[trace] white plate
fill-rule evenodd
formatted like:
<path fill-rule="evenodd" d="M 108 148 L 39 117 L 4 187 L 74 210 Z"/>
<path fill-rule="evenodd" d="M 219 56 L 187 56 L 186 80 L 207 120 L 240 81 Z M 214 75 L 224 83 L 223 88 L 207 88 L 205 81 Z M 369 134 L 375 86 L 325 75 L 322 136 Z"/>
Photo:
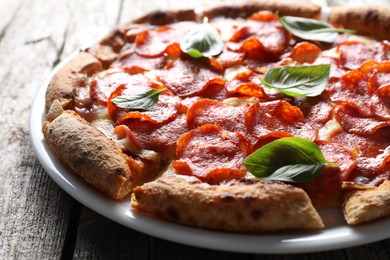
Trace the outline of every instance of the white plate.
<path fill-rule="evenodd" d="M 31 141 L 37 157 L 44 168 L 57 184 L 69 194 L 83 204 L 98 213 L 129 228 L 154 236 L 179 243 L 206 248 L 229 251 L 253 253 L 270 253 L 274 254 L 289 253 L 300 253 L 331 250 L 360 245 L 389 238 L 390 234 L 388 230 L 390 223 L 390 218 L 385 219 L 368 224 L 355 227 L 347 226 L 339 209 L 329 209 L 321 211 L 320 213 L 327 227 L 320 231 L 311 232 L 299 231 L 280 232 L 254 235 L 226 233 L 192 228 L 162 221 L 137 214 L 131 209 L 128 198 L 120 202 L 109 199 L 93 188 L 76 175 L 70 172 L 53 154 L 49 149 L 43 139 L 41 128 L 44 121 L 44 107 L 45 93 L 50 77 L 39 90 L 32 107 L 29 123 Z M 53 71 L 52 75 L 62 66 L 61 64 Z"/>

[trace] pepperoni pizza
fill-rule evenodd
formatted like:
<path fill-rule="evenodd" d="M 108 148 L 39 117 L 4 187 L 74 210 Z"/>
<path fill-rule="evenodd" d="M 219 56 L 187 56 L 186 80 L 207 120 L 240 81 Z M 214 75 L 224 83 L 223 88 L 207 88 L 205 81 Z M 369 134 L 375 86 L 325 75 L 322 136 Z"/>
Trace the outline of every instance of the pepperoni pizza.
<path fill-rule="evenodd" d="M 117 28 L 105 38 L 79 53 L 53 76 L 46 92 L 46 121 L 43 126 L 44 137 L 51 150 L 76 174 L 114 200 L 131 197 L 131 207 L 139 213 L 191 226 L 235 232 L 258 232 L 288 229 L 319 229 L 325 227 L 316 209 L 327 207 L 342 207 L 347 224 L 355 225 L 390 215 L 390 45 L 387 27 L 390 23 L 389 10 L 370 8 L 332 8 L 327 22 L 321 21 L 321 8 L 315 5 L 273 1 L 254 1 L 245 3 L 215 7 L 204 11 L 183 10 L 152 13 Z"/>

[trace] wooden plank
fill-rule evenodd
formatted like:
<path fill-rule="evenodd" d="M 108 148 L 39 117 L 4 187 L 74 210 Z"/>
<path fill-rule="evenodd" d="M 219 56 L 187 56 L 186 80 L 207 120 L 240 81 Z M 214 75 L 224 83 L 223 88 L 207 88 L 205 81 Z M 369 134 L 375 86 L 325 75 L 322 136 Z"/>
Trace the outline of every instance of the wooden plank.
<path fill-rule="evenodd" d="M 71 200 L 43 171 L 37 161 L 33 156 L 33 152 L 29 145 L 27 121 L 31 104 L 36 92 L 51 69 L 51 64 L 46 63 L 57 59 L 57 52 L 52 42 L 36 34 L 38 28 L 47 26 L 49 17 L 45 17 L 44 12 L 49 13 L 49 9 L 45 9 L 44 4 L 37 1 L 37 6 L 30 2 L 23 3 L 9 22 L 6 31 L 1 39 L 0 46 L 0 59 L 2 63 L 0 74 L 1 96 L 2 100 L 0 108 L 1 119 L 0 138 L 1 149 L 0 174 L 0 192 L 1 196 L 0 209 L 0 214 L 2 245 L 0 249 L 0 259 L 18 259 L 34 256 L 38 258 L 58 258 L 61 252 L 68 214 L 68 210 L 71 206 Z M 66 27 L 63 22 L 64 16 L 52 9 L 52 12 L 58 16 L 52 22 L 52 27 L 57 26 L 58 30 Z M 61 42 L 61 38 L 55 38 L 56 41 Z M 36 18 L 29 15 L 34 12 Z"/>
<path fill-rule="evenodd" d="M 182 245 L 151 237 L 124 227 L 76 203 L 51 180 L 35 158 L 29 145 L 27 123 L 30 107 L 36 92 L 54 65 L 75 50 L 85 47 L 106 34 L 117 22 L 124 22 L 158 8 L 164 9 L 203 5 L 212 5 L 223 0 L 207 1 L 174 0 L 128 1 L 121 0 L 111 1 L 44 1 L 3 0 L 0 4 L 0 79 L 1 92 L 0 119 L 0 182 L 0 259 L 57 259 L 61 258 L 92 259 L 235 259 L 350 259 L 373 256 L 371 259 L 388 259 L 390 255 L 390 239 L 364 246 L 343 250 L 310 254 L 288 255 L 265 255 L 239 254 L 203 249 Z"/>
<path fill-rule="evenodd" d="M 389 250 L 389 248 L 382 245 L 384 244 L 381 243 L 373 243 L 369 244 L 357 247 L 350 248 L 345 250 L 347 259 L 360 259 L 363 255 L 365 260 L 387 259 L 390 259 Z M 369 252 L 369 254 L 366 253 Z"/>
<path fill-rule="evenodd" d="M 0 18 L 1 16 L 0 23 L 0 40 L 4 35 L 6 31 L 13 19 L 21 3 L 21 0 L 3 0 L 1 1 L 0 2 Z"/>
<path fill-rule="evenodd" d="M 246 259 L 252 259 L 253 255 L 249 254 L 232 253 L 198 248 L 179 244 L 152 237 L 122 226 L 107 219 L 84 207 L 79 223 L 78 236 L 73 259 L 151 259 L 186 259 L 190 260 L 207 259 Z"/>
<path fill-rule="evenodd" d="M 77 242 L 74 253 L 73 259 L 147 259 L 150 253 L 150 249 L 149 245 L 150 241 L 149 236 L 124 227 L 84 207 L 79 223 L 77 238 Z"/>
<path fill-rule="evenodd" d="M 19 1 L 8 0 L 1 3 L 1 9 L 10 11 L 9 20 L 0 24 L 4 29 L 0 39 L 0 60 L 1 64 L 0 77 L 1 93 L 0 116 L 0 159 L 0 259 L 57 259 L 61 257 L 71 211 L 75 201 L 58 187 L 44 171 L 34 156 L 29 143 L 27 123 L 32 102 L 38 89 L 49 74 L 53 66 L 66 55 L 73 51 L 74 47 L 94 39 L 97 35 L 104 34 L 95 24 L 110 27 L 115 23 L 118 12 L 114 1 L 93 1 L 93 3 L 76 1 L 25 1 L 18 7 Z M 115 15 L 107 10 L 115 10 Z M 84 12 L 90 13 L 85 16 Z"/>

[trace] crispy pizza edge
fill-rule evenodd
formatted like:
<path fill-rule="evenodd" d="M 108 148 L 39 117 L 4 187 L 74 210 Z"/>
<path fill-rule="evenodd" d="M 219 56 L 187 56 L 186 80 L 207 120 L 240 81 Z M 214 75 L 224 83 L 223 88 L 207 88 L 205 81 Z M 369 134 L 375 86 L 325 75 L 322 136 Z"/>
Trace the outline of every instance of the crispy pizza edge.
<path fill-rule="evenodd" d="M 234 232 L 244 232 L 252 233 L 292 229 L 320 229 L 324 227 L 322 220 L 307 195 L 303 190 L 284 183 L 262 182 L 247 183 L 232 185 L 211 185 L 195 179 L 190 179 L 174 175 L 165 175 L 152 181 L 135 188 L 132 195 L 131 205 L 137 212 L 173 222 L 201 228 Z"/>
<path fill-rule="evenodd" d="M 355 7 L 332 7 L 329 17 L 329 22 L 340 25 L 346 28 L 356 30 L 358 34 L 366 35 L 374 37 L 379 39 L 386 40 L 390 40 L 390 32 L 388 29 L 390 26 L 390 7 L 378 6 L 359 6 Z"/>
<path fill-rule="evenodd" d="M 348 224 L 353 225 L 360 224 L 364 223 L 390 215 L 390 180 L 385 180 L 380 186 L 368 189 L 360 190 L 354 190 L 346 192 L 343 206 L 343 210 L 345 218 Z"/>
<path fill-rule="evenodd" d="M 116 199 L 120 199 L 131 193 L 132 189 L 136 186 L 155 177 L 158 172 L 156 164 L 150 161 L 137 158 L 133 158 L 124 154 L 120 148 L 115 143 L 96 128 L 73 111 L 69 110 L 65 110 L 51 122 L 47 121 L 43 124 L 42 130 L 46 142 L 55 155 L 67 166 L 74 172 L 82 177 L 84 180 L 110 197 Z"/>
<path fill-rule="evenodd" d="M 84 51 L 80 51 L 72 59 L 65 63 L 63 67 L 56 72 L 51 79 L 47 88 L 45 96 L 45 110 L 46 114 L 49 114 L 52 105 L 56 100 L 60 102 L 65 109 L 73 100 L 75 87 L 79 85 L 82 79 L 97 72 L 102 70 L 102 64 L 97 58 L 90 54 Z M 48 119 L 51 120 L 55 118 L 49 117 Z"/>
<path fill-rule="evenodd" d="M 131 173 L 125 159 L 114 143 L 106 137 L 77 114 L 70 110 L 65 110 L 52 121 L 44 123 L 42 130 L 46 142 L 52 151 L 69 167 L 86 181 L 113 198 L 120 198 L 127 194 L 130 187 L 131 177 Z"/>
<path fill-rule="evenodd" d="M 302 1 L 298 6 L 294 0 L 285 1 L 281 0 L 259 0 L 255 1 L 247 0 L 242 1 L 229 1 L 206 8 L 197 10 L 191 9 L 163 10 L 157 10 L 135 19 L 130 23 L 141 24 L 145 23 L 155 25 L 163 25 L 179 21 L 195 21 L 200 20 L 204 17 L 207 17 L 211 19 L 217 17 L 246 18 L 256 12 L 267 10 L 273 12 L 277 11 L 282 15 L 293 15 L 311 18 L 320 18 L 321 12 L 321 7 L 309 1 Z"/>

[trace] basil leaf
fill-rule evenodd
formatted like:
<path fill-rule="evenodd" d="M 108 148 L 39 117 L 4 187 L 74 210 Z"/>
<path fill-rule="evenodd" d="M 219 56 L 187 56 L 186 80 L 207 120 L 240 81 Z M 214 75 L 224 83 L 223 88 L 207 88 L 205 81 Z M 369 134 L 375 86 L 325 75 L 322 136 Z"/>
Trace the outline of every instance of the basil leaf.
<path fill-rule="evenodd" d="M 278 139 L 258 149 L 244 160 L 244 164 L 248 170 L 255 176 L 259 178 L 263 178 L 269 180 L 277 180 L 289 182 L 310 182 L 320 174 L 325 165 L 338 166 L 334 164 L 326 161 L 319 147 L 313 142 L 304 138 L 292 137 L 288 137 L 284 138 Z"/>
<path fill-rule="evenodd" d="M 166 88 L 162 88 L 164 89 L 151 89 L 143 93 L 137 94 L 130 96 L 123 95 L 115 97 L 115 98 L 111 100 L 112 103 L 119 107 L 129 110 L 148 110 L 152 108 L 157 104 L 159 96 L 160 93 L 166 90 Z"/>
<path fill-rule="evenodd" d="M 315 179 L 319 175 L 320 175 L 322 171 L 326 164 L 314 164 L 310 165 L 302 164 L 297 164 L 295 165 L 287 165 L 280 168 L 275 171 L 268 177 L 264 177 L 263 179 L 268 180 L 276 180 L 286 182 L 302 183 L 309 182 Z"/>
<path fill-rule="evenodd" d="M 206 22 L 199 25 L 187 34 L 184 39 L 180 43 L 180 47 L 183 52 L 189 55 L 194 58 L 206 57 L 210 57 L 215 56 L 221 53 L 224 47 L 223 42 L 219 35 L 218 31 L 213 26 Z"/>
<path fill-rule="evenodd" d="M 299 66 L 288 66 L 272 68 L 266 72 L 264 79 L 260 78 L 260 80 L 264 85 L 266 87 L 275 89 L 285 94 L 286 95 L 296 97 L 307 96 L 311 97 L 320 95 L 326 87 L 328 82 L 330 70 L 330 64 L 319 64 L 321 65 Z"/>
<path fill-rule="evenodd" d="M 355 32 L 354 30 L 342 29 L 338 29 L 333 27 L 329 24 L 325 22 L 320 21 L 313 19 L 305 18 L 290 16 L 284 16 L 279 18 L 279 20 L 285 29 L 289 31 L 294 35 L 302 39 L 309 40 L 314 40 L 322 42 L 331 43 L 336 40 L 339 33 L 347 33 L 351 34 Z"/>

